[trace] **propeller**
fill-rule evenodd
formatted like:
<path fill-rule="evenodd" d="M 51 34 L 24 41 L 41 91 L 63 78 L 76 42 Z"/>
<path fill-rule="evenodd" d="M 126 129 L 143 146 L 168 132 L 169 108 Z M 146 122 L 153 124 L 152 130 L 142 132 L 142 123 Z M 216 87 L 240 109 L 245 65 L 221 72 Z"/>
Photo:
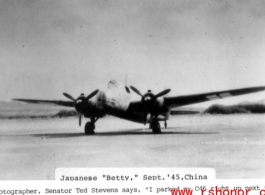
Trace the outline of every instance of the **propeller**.
<path fill-rule="evenodd" d="M 140 96 L 143 97 L 143 96 L 139 90 L 132 86 L 130 86 L 131 89 Z"/>
<path fill-rule="evenodd" d="M 129 87 L 137 94 L 142 97 L 141 101 L 146 108 L 146 117 L 145 117 L 146 119 L 149 112 L 151 115 L 151 121 L 154 115 L 155 106 L 157 102 L 157 98 L 161 97 L 167 94 L 171 91 L 171 89 L 167 89 L 155 95 L 149 89 L 143 96 L 142 94 L 138 89 L 132 86 Z M 146 121 L 145 122 L 146 124 Z"/>
<path fill-rule="evenodd" d="M 154 98 L 157 98 L 163 96 L 167 94 L 171 91 L 171 89 L 167 89 L 163 91 L 154 96 Z"/>
<path fill-rule="evenodd" d="M 76 99 L 74 98 L 70 95 L 66 93 L 63 93 L 64 96 L 73 101 L 74 101 L 75 105 L 75 108 L 76 110 L 79 114 L 79 126 L 81 126 L 82 114 L 83 110 L 81 109 L 86 105 L 84 105 L 86 102 L 97 94 L 99 90 L 95 90 L 86 97 L 85 97 L 83 93 L 77 98 Z"/>
<path fill-rule="evenodd" d="M 167 89 L 155 95 L 150 91 L 152 90 L 148 90 L 146 94 L 142 95 L 142 93 L 136 88 L 132 86 L 129 87 L 137 94 L 142 97 L 142 101 L 144 105 L 145 104 L 146 106 L 146 102 L 150 102 L 156 100 L 158 98 L 167 94 L 171 91 L 171 89 Z"/>
<path fill-rule="evenodd" d="M 76 100 L 70 95 L 66 93 L 63 93 L 64 96 L 74 101 Z"/>
<path fill-rule="evenodd" d="M 79 126 L 81 126 L 82 115 L 80 111 L 79 116 Z"/>

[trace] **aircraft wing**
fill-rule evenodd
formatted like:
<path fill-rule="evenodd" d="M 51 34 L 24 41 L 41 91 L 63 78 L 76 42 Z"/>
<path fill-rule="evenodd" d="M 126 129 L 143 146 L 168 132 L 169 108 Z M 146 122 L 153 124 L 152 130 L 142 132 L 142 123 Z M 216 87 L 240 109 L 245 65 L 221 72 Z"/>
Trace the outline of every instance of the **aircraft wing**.
<path fill-rule="evenodd" d="M 144 106 L 141 101 L 132 101 L 130 104 L 128 109 L 131 110 L 135 111 L 133 112 L 138 112 L 145 113 L 146 112 L 146 108 Z"/>
<path fill-rule="evenodd" d="M 74 103 L 73 101 L 69 101 L 55 100 L 42 100 L 26 99 L 13 99 L 11 100 L 17 101 L 29 103 L 42 104 L 54 105 L 59 106 L 74 107 Z"/>
<path fill-rule="evenodd" d="M 256 87 L 237 89 L 233 90 L 229 90 L 214 92 L 198 94 L 188 95 L 172 97 L 164 97 L 164 104 L 170 107 L 170 108 L 188 105 L 193 104 L 200 103 L 213 100 L 221 99 L 229 97 L 247 94 L 261 91 L 265 90 L 265 87 L 263 86 L 261 87 Z"/>

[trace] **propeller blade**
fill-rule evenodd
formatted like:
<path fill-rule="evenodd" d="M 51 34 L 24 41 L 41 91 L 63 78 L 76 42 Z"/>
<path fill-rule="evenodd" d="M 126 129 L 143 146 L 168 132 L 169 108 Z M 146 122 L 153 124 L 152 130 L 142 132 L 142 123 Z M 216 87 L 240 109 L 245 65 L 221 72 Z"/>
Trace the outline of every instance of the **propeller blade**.
<path fill-rule="evenodd" d="M 149 114 L 148 109 L 146 109 L 145 116 L 145 118 L 144 125 L 147 123 L 148 112 Z"/>
<path fill-rule="evenodd" d="M 154 96 L 154 98 L 157 98 L 163 96 L 167 94 L 172 90 L 170 89 L 166 89 L 168 90 L 165 90 L 161 92 Z"/>
<path fill-rule="evenodd" d="M 82 115 L 83 114 L 79 113 L 79 126 L 81 126 Z"/>
<path fill-rule="evenodd" d="M 91 93 L 91 94 L 86 97 L 86 100 L 88 100 L 97 94 L 99 90 L 95 90 L 95 91 Z"/>
<path fill-rule="evenodd" d="M 64 96 L 74 101 L 76 100 L 70 95 L 66 93 L 63 93 Z"/>
<path fill-rule="evenodd" d="M 136 93 L 142 97 L 143 97 L 143 96 L 139 90 L 132 86 L 129 87 Z"/>

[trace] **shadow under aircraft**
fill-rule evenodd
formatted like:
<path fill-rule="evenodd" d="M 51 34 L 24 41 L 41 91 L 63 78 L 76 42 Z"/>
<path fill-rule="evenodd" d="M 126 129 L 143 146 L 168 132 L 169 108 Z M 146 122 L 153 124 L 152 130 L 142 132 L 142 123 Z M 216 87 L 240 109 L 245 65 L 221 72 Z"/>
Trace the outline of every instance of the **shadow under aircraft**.
<path fill-rule="evenodd" d="M 81 122 L 82 116 L 90 119 L 90 121 L 86 123 L 84 130 L 86 135 L 94 134 L 95 124 L 99 118 L 101 118 L 108 114 L 119 118 L 131 121 L 150 125 L 150 128 L 154 134 L 161 134 L 160 121 L 163 121 L 166 129 L 167 127 L 167 122 L 173 108 L 214 100 L 257 92 L 265 90 L 265 86 L 257 87 L 253 87 L 221 91 L 197 94 L 171 97 L 169 96 L 164 97 L 172 90 L 167 89 L 159 93 L 155 94 L 149 89 L 144 95 L 136 88 L 132 86 L 128 87 L 121 84 L 113 80 L 108 83 L 108 90 L 96 90 L 86 96 L 82 94 L 76 99 L 66 93 L 62 94 L 72 101 L 58 100 L 49 100 L 27 99 L 14 99 L 12 100 L 30 103 L 43 104 L 49 104 L 70 107 L 74 107 L 79 114 L 79 126 L 81 126 Z M 140 101 L 131 101 L 131 90 L 140 96 Z"/>
<path fill-rule="evenodd" d="M 108 136 L 106 137 L 113 136 L 126 136 L 134 135 L 132 136 L 143 135 L 155 135 L 151 133 L 153 132 L 147 131 L 142 131 L 142 129 L 132 129 L 134 130 L 124 131 L 119 131 L 103 132 L 99 132 L 96 134 L 93 135 L 96 136 L 103 136 L 101 137 Z M 81 133 L 43 133 L 39 134 L 29 134 L 26 136 L 36 137 L 44 139 L 63 138 L 73 138 L 86 136 L 85 134 Z M 168 128 L 166 132 L 163 132 L 163 135 L 199 135 L 216 134 L 220 134 L 219 132 L 215 132 L 211 131 L 211 132 L 186 131 L 168 131 L 169 130 Z M 175 130 L 176 129 L 171 129 L 173 130 Z"/>

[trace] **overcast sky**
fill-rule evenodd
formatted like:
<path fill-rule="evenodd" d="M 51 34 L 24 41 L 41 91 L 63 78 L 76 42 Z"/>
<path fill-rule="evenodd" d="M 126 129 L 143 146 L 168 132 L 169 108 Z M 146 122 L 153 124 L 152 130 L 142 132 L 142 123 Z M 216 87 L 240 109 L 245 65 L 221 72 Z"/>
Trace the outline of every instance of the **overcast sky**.
<path fill-rule="evenodd" d="M 170 95 L 179 95 L 255 86 L 265 85 L 265 1 L 233 0 L 224 1 L 220 0 L 161 0 L 157 1 L 153 0 L 82 0 L 55 0 L 0 0 L 0 100 L 9 100 L 13 98 L 64 99 L 61 92 L 67 92 L 76 97 L 82 92 L 88 94 L 93 90 L 106 88 L 108 81 L 112 79 L 125 83 L 125 74 L 128 74 L 128 84 L 133 85 L 143 92 L 152 89 L 158 92 L 166 88 L 172 88 Z M 261 99 L 265 99 L 265 92 L 252 96 Z"/>

